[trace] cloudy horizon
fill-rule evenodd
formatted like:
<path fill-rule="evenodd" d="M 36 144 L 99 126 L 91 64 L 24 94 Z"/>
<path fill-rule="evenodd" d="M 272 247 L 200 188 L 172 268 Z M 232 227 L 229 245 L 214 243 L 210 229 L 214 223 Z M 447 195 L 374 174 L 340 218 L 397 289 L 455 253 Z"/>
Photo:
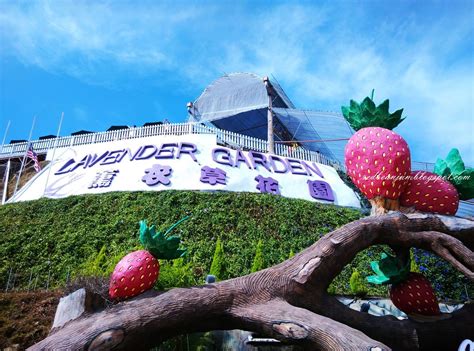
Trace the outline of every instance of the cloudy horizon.
<path fill-rule="evenodd" d="M 104 130 L 112 124 L 140 125 L 147 121 L 165 119 L 178 123 L 186 118 L 186 103 L 195 99 L 206 86 L 223 74 L 234 72 L 252 72 L 261 76 L 274 75 L 298 108 L 337 111 L 351 99 L 361 100 L 375 88 L 375 102 L 390 98 L 391 110 L 403 108 L 407 119 L 395 130 L 408 140 L 415 161 L 435 162 L 437 157 L 445 157 L 451 148 L 458 147 L 466 163 L 474 166 L 474 107 L 474 4 L 469 1 L 409 1 L 267 2 L 152 2 L 74 2 L 64 1 L 10 2 L 0 2 L 1 121 L 0 132 L 2 137 L 8 120 L 12 121 L 8 139 L 27 139 L 33 115 L 38 117 L 34 135 L 55 134 L 60 114 L 65 113 L 63 135 L 79 129 Z"/>

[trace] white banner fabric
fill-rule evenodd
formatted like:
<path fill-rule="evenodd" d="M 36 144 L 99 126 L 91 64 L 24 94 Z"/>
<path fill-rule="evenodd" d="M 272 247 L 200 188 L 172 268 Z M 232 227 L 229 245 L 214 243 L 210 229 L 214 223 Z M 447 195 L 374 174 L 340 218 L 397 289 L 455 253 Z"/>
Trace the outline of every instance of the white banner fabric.
<path fill-rule="evenodd" d="M 291 158 L 249 151 L 235 150 L 217 145 L 215 135 L 189 135 L 176 136 L 159 136 L 115 141 L 56 149 L 56 159 L 41 171 L 22 188 L 9 202 L 32 200 L 42 197 L 59 198 L 82 194 L 95 194 L 114 191 L 157 191 L 173 189 L 180 190 L 233 191 L 240 192 L 266 192 L 288 197 L 335 204 L 342 206 L 360 207 L 359 200 L 355 194 L 341 179 L 333 168 L 325 165 Z M 53 150 L 49 150 L 47 159 L 51 159 Z"/>

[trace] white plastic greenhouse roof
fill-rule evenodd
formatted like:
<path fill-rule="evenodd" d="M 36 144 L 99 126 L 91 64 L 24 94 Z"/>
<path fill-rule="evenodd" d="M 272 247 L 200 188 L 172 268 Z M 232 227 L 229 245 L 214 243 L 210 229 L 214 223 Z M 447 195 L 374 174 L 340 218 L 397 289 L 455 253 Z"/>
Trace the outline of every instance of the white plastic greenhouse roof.
<path fill-rule="evenodd" d="M 267 140 L 267 109 L 269 104 L 267 91 L 263 78 L 251 73 L 232 73 L 219 78 L 210 84 L 194 103 L 190 111 L 190 121 L 205 123 L 210 123 L 219 128 Z M 274 113 L 274 122 L 275 138 L 276 142 L 296 141 L 300 146 L 313 151 L 317 151 L 343 164 L 345 140 L 331 141 L 326 142 L 321 140 L 348 139 L 353 133 L 351 129 L 340 113 L 322 112 L 296 109 L 275 78 L 270 78 L 272 90 L 272 109 Z"/>
<path fill-rule="evenodd" d="M 317 111 L 293 109 L 274 108 L 273 111 L 278 119 L 289 131 L 295 140 L 305 141 L 302 146 L 313 151 L 319 151 L 324 154 L 337 160 L 344 165 L 344 149 L 348 139 L 352 136 L 353 131 L 341 113 Z M 323 142 L 317 140 L 325 140 Z"/>

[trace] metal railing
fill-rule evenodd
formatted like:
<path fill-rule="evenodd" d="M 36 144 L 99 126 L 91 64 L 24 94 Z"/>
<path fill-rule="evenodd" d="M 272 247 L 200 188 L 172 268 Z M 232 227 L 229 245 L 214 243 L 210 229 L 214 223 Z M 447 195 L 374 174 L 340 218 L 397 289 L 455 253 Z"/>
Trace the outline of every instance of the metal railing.
<path fill-rule="evenodd" d="M 53 267 L 49 264 L 46 270 L 41 270 L 37 268 L 32 268 L 29 270 L 22 271 L 12 265 L 0 276 L 0 286 L 4 292 L 23 291 L 48 290 L 52 287 L 65 286 L 70 282 L 70 270 L 69 268 L 64 276 L 56 277 L 52 269 Z"/>
<path fill-rule="evenodd" d="M 119 140 L 133 139 L 153 136 L 168 135 L 205 134 L 216 135 L 218 144 L 226 146 L 235 149 L 241 149 L 247 151 L 267 152 L 268 148 L 268 141 L 228 131 L 193 123 L 179 123 L 177 124 L 169 124 L 155 125 L 144 127 L 137 127 L 113 131 L 86 134 L 62 137 L 44 140 L 35 140 L 31 142 L 36 153 L 43 154 L 54 147 L 61 148 L 87 144 L 95 144 Z M 334 167 L 336 169 L 343 169 L 343 166 L 336 161 L 320 153 L 308 150 L 301 147 L 295 148 L 281 144 L 275 144 L 275 154 L 279 156 L 295 158 L 308 161 L 320 163 Z M 0 155 L 0 159 L 5 159 L 15 157 L 20 157 L 24 155 L 28 146 L 27 142 L 12 144 L 4 144 L 1 149 Z"/>
<path fill-rule="evenodd" d="M 412 170 L 422 171 L 433 172 L 434 170 L 435 163 L 426 162 L 412 161 Z"/>

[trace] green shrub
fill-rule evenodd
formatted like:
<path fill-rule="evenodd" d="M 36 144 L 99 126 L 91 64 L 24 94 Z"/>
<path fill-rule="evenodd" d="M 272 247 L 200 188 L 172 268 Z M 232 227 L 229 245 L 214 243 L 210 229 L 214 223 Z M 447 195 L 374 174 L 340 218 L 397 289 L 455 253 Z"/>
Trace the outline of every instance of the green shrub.
<path fill-rule="evenodd" d="M 107 264 L 106 249 L 105 244 L 100 250 L 100 251 L 92 255 L 83 263 L 79 267 L 77 273 L 78 276 L 88 277 L 101 276 L 107 275 L 106 274 L 105 268 Z"/>
<path fill-rule="evenodd" d="M 199 285 L 199 276 L 197 276 L 193 273 L 192 262 L 185 262 L 185 258 L 180 258 L 173 260 L 160 260 L 160 270 L 159 275 L 155 288 L 162 290 L 167 289 L 173 287 L 186 287 L 190 286 Z"/>
<path fill-rule="evenodd" d="M 364 278 L 361 275 L 358 270 L 354 270 L 351 276 L 349 281 L 351 292 L 355 295 L 361 297 L 365 296 L 368 292 Z"/>
<path fill-rule="evenodd" d="M 328 288 L 327 291 L 328 294 L 333 295 L 337 294 L 337 292 L 336 287 L 334 283 L 331 283 Z"/>
<path fill-rule="evenodd" d="M 410 271 L 412 272 L 416 272 L 421 273 L 420 270 L 419 266 L 415 260 L 414 249 L 410 249 Z"/>
<path fill-rule="evenodd" d="M 224 254 L 223 244 L 220 238 L 217 241 L 210 270 L 210 274 L 215 276 L 218 280 L 222 279 L 223 278 L 225 269 L 224 262 L 225 259 Z"/>
<path fill-rule="evenodd" d="M 259 240 L 257 245 L 256 250 L 255 256 L 252 264 L 251 271 L 252 273 L 255 272 L 259 271 L 265 268 L 263 254 L 263 244 L 262 240 Z"/>
<path fill-rule="evenodd" d="M 295 256 L 295 254 L 292 248 L 289 253 L 288 258 L 289 259 Z"/>

